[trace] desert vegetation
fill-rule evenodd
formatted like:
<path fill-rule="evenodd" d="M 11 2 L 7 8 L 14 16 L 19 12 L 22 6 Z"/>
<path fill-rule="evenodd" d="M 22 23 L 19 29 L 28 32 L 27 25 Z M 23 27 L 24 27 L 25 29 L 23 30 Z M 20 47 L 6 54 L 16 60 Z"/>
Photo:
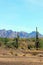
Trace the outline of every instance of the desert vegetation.
<path fill-rule="evenodd" d="M 33 49 L 37 48 L 37 45 L 35 45 L 36 40 L 34 39 L 36 38 L 27 38 L 29 39 L 23 38 L 18 38 L 20 39 L 16 38 L 12 39 L 6 38 L 0 38 L 0 47 L 5 48 L 11 48 L 16 49 L 14 48 L 19 49 L 17 48 L 26 49 L 30 49 L 35 48 Z M 38 48 L 41 49 L 43 49 L 43 39 L 41 38 L 39 38 L 39 44 Z"/>
<path fill-rule="evenodd" d="M 37 65 L 43 65 L 43 38 L 40 38 L 38 37 L 38 32 L 36 27 L 36 37 L 35 38 L 20 38 L 19 35 L 17 34 L 17 37 L 14 38 L 0 38 L 0 59 L 2 59 L 2 60 L 0 60 L 0 64 L 3 65 L 3 64 L 6 65 L 7 64 L 7 65 L 14 65 L 14 64 L 17 65 L 17 62 L 18 62 L 18 65 L 22 64 L 21 65 L 26 65 L 27 64 L 27 65 L 33 65 L 34 64 L 35 65 L 35 63 L 37 63 Z M 7 61 L 6 59 L 8 59 Z M 17 59 L 15 60 L 15 59 Z M 30 63 L 30 62 L 32 62 Z M 3 59 L 4 59 L 4 60 Z M 3 60 L 3 61 L 2 60 Z M 29 60 L 29 61 L 28 61 Z"/>

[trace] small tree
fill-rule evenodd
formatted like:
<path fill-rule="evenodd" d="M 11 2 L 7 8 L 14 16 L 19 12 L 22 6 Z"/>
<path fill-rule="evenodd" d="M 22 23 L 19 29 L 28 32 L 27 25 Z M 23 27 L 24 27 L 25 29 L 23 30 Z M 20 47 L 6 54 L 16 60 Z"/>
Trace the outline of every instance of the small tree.
<path fill-rule="evenodd" d="M 38 35 L 37 26 L 36 29 L 36 40 L 35 45 L 37 51 L 39 47 L 39 40 Z"/>

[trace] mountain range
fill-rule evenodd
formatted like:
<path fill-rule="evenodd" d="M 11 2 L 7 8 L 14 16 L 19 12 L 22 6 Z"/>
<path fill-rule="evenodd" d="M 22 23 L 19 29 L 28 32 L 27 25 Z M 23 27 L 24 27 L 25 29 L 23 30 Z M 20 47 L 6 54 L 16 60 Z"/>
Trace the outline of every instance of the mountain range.
<path fill-rule="evenodd" d="M 18 34 L 20 38 L 34 38 L 36 36 L 36 32 L 34 31 L 33 31 L 29 33 L 21 31 L 22 32 L 17 32 L 15 31 L 2 29 L 1 31 L 0 29 L 0 37 L 3 38 L 15 38 L 17 35 Z M 43 35 L 39 33 L 38 35 L 39 37 L 43 37 Z"/>

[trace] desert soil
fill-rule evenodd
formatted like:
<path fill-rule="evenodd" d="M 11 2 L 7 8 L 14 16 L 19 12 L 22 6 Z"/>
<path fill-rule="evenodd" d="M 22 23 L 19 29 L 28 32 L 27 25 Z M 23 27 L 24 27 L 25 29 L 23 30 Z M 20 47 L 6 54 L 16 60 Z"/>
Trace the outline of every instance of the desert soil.
<path fill-rule="evenodd" d="M 13 58 L 0 58 L 0 65 L 43 65 L 43 57 L 15 57 Z"/>

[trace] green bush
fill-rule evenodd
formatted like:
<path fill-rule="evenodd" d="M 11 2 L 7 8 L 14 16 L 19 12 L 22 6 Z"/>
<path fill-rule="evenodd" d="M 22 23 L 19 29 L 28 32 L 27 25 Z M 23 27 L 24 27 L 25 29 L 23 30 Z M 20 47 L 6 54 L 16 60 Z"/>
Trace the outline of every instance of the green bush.
<path fill-rule="evenodd" d="M 39 43 L 39 48 L 42 48 L 43 50 L 43 40 L 40 40 Z"/>

